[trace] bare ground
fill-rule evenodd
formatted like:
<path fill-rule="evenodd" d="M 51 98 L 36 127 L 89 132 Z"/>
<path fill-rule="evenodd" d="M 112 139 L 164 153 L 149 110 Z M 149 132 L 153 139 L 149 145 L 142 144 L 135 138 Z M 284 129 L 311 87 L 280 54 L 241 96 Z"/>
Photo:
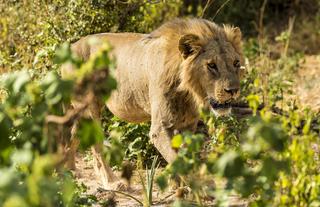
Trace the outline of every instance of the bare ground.
<path fill-rule="evenodd" d="M 87 188 L 86 195 L 93 195 L 97 197 L 99 201 L 105 201 L 113 197 L 117 203 L 117 206 L 124 207 L 129 207 L 142 206 L 138 202 L 127 196 L 116 193 L 104 192 L 98 190 L 103 187 L 99 180 L 96 177 L 93 167 L 93 160 L 87 158 L 83 155 L 77 153 L 76 162 L 76 177 L 79 184 L 84 184 Z M 163 207 L 170 206 L 174 201 L 176 196 L 175 191 L 171 190 L 162 193 L 156 185 L 154 185 L 153 196 L 153 202 L 155 207 Z M 145 170 L 140 170 L 134 172 L 131 183 L 129 192 L 124 192 L 134 197 L 143 202 L 143 188 L 141 180 L 139 173 L 144 178 L 146 173 Z M 243 200 L 239 199 L 238 195 L 229 195 L 229 207 L 247 207 L 247 202 Z M 204 205 L 209 206 L 214 206 L 215 203 L 213 199 L 207 199 L 204 201 Z M 218 188 L 222 188 L 226 184 L 222 181 L 217 181 L 216 183 Z M 96 204 L 93 206 L 100 206 L 102 205 Z M 90 156 L 90 152 L 88 152 L 87 156 Z M 156 174 L 162 170 L 160 168 Z"/>
<path fill-rule="evenodd" d="M 300 69 L 298 70 L 296 82 L 295 81 L 296 89 L 296 96 L 300 102 L 301 105 L 305 107 L 310 107 L 311 109 L 319 112 L 320 110 L 320 55 L 316 56 L 306 56 L 304 60 L 305 61 L 302 61 Z"/>

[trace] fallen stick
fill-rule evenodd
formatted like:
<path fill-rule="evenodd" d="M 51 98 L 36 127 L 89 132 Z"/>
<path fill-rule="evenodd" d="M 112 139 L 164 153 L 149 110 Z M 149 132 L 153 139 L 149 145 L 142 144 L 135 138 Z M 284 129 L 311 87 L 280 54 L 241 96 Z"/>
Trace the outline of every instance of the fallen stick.
<path fill-rule="evenodd" d="M 138 203 L 143 206 L 143 202 L 142 202 L 133 196 L 127 193 L 120 191 L 116 190 L 106 189 L 99 187 L 97 190 L 100 192 L 111 192 L 120 194 L 130 198 L 134 200 Z"/>

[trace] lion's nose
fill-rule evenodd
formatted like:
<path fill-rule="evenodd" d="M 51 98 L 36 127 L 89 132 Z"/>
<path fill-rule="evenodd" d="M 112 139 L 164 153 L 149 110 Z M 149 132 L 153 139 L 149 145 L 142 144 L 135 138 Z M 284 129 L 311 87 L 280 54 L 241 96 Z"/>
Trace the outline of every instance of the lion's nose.
<path fill-rule="evenodd" d="M 225 88 L 224 91 L 232 95 L 236 94 L 239 90 L 239 88 Z"/>

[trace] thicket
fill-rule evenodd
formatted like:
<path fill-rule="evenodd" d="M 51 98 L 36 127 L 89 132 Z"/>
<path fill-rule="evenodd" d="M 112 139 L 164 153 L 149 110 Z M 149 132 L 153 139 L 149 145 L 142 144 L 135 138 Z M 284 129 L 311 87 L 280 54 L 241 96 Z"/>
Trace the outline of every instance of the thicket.
<path fill-rule="evenodd" d="M 319 146 L 320 126 L 319 114 L 285 98 L 292 93 L 293 76 L 304 54 L 294 52 L 288 53 L 287 48 L 298 29 L 306 21 L 314 25 L 308 37 L 317 37 L 320 33 L 316 23 L 320 21 L 319 14 L 319 1 L 283 1 L 275 0 L 265 1 L 262 26 L 260 23 L 264 1 L 215 1 L 204 11 L 208 1 L 177 0 L 173 1 L 149 1 L 145 0 L 123 1 L 82 0 L 24 1 L 9 0 L 0 4 L 0 70 L 1 74 L 0 139 L 0 206 L 88 206 L 99 202 L 95 198 L 82 198 L 83 189 L 75 183 L 71 173 L 62 168 L 62 150 L 57 143 L 65 125 L 51 120 L 64 115 L 61 104 L 85 94 L 93 92 L 102 99 L 116 86 L 111 76 L 99 86 L 91 87 L 100 78 L 104 78 L 114 66 L 114 62 L 108 58 L 108 46 L 85 64 L 72 55 L 67 44 L 59 47 L 65 41 L 72 42 L 87 34 L 118 31 L 149 32 L 163 22 L 176 16 L 195 15 L 213 19 L 219 23 L 231 23 L 241 27 L 246 37 L 244 52 L 247 58 L 247 66 L 248 74 L 242 84 L 242 101 L 247 102 L 256 114 L 243 118 L 234 116 L 226 118 L 217 118 L 204 110 L 201 115 L 208 128 L 208 134 L 184 134 L 175 136 L 172 141 L 173 148 L 183 145 L 176 161 L 165 169 L 159 177 L 155 178 L 161 189 L 166 189 L 168 178 L 178 175 L 185 175 L 185 183 L 191 187 L 190 197 L 179 197 L 173 205 L 187 206 L 191 204 L 206 205 L 202 198 L 208 195 L 215 197 L 219 205 L 226 205 L 227 195 L 235 191 L 241 196 L 248 198 L 252 206 L 320 206 Z M 108 139 L 113 145 L 106 152 L 106 158 L 121 169 L 121 163 L 124 159 L 150 166 L 152 159 L 157 153 L 148 140 L 149 123 L 138 125 L 125 123 L 112 116 L 106 111 L 101 123 L 97 120 L 90 120 L 80 116 L 72 118 L 81 122 L 78 135 L 83 151 L 95 143 Z M 68 60 L 79 67 L 77 75 L 67 80 L 59 78 L 59 65 Z M 225 179 L 228 183 L 223 189 L 208 185 L 213 177 Z M 271 43 L 279 44 L 280 56 L 270 59 Z M 288 19 L 296 15 L 294 33 L 288 27 Z M 280 26 L 269 32 L 266 30 L 279 23 Z M 269 33 L 271 37 L 277 36 L 277 39 L 266 39 Z M 153 198 L 149 199 L 144 205 L 150 205 Z M 88 103 L 91 96 L 86 96 Z"/>
<path fill-rule="evenodd" d="M 4 70 L 15 70 L 21 68 L 32 68 L 38 71 L 46 71 L 52 68 L 51 58 L 57 45 L 66 41 L 73 42 L 83 36 L 90 34 L 105 32 L 118 32 L 122 31 L 131 32 L 147 32 L 162 22 L 178 15 L 179 7 L 183 4 L 180 0 L 166 2 L 162 1 L 156 2 L 140 0 L 130 1 L 104 1 L 100 0 L 80 1 L 59 0 L 49 1 L 44 1 L 37 0 L 33 1 L 6 1 L 6 3 L 1 3 L 0 8 L 1 17 L 0 26 L 1 35 L 0 44 L 0 55 L 1 59 L 0 66 Z"/>

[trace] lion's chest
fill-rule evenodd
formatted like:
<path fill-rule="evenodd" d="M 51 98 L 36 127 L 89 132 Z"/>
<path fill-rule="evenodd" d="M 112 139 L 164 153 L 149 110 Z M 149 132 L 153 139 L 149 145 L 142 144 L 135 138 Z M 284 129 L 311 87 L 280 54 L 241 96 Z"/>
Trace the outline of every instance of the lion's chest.
<path fill-rule="evenodd" d="M 189 95 L 188 93 L 180 92 L 176 92 L 174 93 L 169 95 L 167 94 L 168 105 L 170 113 L 172 118 L 171 123 L 173 123 L 175 129 L 182 130 L 189 129 L 187 130 L 192 130 L 193 125 L 197 122 L 199 115 L 198 116 L 198 111 L 193 99 Z"/>

